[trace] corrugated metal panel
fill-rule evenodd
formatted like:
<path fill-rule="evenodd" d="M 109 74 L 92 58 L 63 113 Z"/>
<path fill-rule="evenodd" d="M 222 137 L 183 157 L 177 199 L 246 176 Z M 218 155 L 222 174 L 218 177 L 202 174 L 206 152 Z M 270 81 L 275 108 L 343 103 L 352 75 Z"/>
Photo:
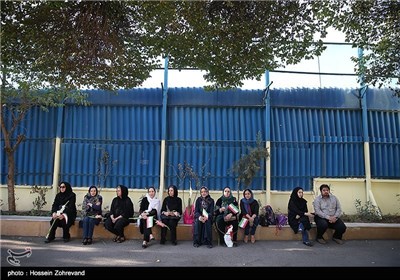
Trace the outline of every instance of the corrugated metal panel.
<path fill-rule="evenodd" d="M 169 95 L 168 104 L 174 106 L 197 106 L 232 107 L 242 107 L 263 106 L 263 92 L 260 90 L 247 90 L 235 89 L 223 91 L 207 91 L 202 88 L 170 88 L 168 91 Z"/>
<path fill-rule="evenodd" d="M 312 190 L 312 178 L 321 176 L 326 177 L 364 177 L 364 170 L 362 132 L 360 125 L 361 111 L 349 110 L 307 109 L 273 107 L 271 111 L 272 118 L 271 139 L 272 144 L 271 151 L 271 184 L 275 190 L 288 191 L 297 186 L 301 186 L 306 190 Z"/>
<path fill-rule="evenodd" d="M 194 171 L 202 177 L 201 183 L 206 185 L 213 189 L 222 189 L 226 186 L 236 187 L 236 183 L 235 178 L 230 172 L 234 162 L 239 159 L 241 155 L 248 152 L 246 147 L 255 145 L 256 136 L 259 130 L 262 134 L 264 130 L 264 112 L 263 108 L 224 107 L 223 108 L 211 107 L 174 107 L 169 108 L 168 114 L 169 132 L 168 150 L 167 157 L 168 167 L 166 174 L 168 184 L 174 184 L 183 189 L 189 189 L 189 181 L 180 182 L 176 175 L 178 168 L 178 164 L 184 164 L 185 162 L 192 166 Z M 254 181 L 252 185 L 254 189 L 265 189 L 265 184 L 262 179 L 265 175 L 265 169 L 261 169 L 259 176 Z"/>
<path fill-rule="evenodd" d="M 108 175 L 100 182 L 106 187 L 116 187 L 119 183 L 131 188 L 142 188 L 159 184 L 160 128 L 161 107 L 147 106 L 93 106 L 87 107 L 83 110 L 77 106 L 70 106 L 64 110 L 65 115 L 64 136 L 62 148 L 63 158 L 60 175 L 65 180 L 75 182 L 75 186 L 84 186 L 97 185 L 100 179 L 99 174 Z M 105 170 L 99 172 L 100 163 L 106 153 L 109 158 L 108 163 L 102 165 L 103 170 L 106 166 L 111 169 L 106 174 Z"/>
<path fill-rule="evenodd" d="M 388 89 L 377 89 L 371 88 L 373 89 L 368 89 L 367 94 L 367 106 L 369 110 L 382 110 L 389 111 L 393 110 L 396 111 L 400 111 L 400 105 L 399 98 L 393 95 L 393 91 L 392 91 Z"/>
<path fill-rule="evenodd" d="M 299 88 L 295 88 L 293 89 L 277 89 L 271 90 L 271 105 L 275 107 L 295 107 L 318 108 L 340 108 L 344 109 L 359 108 L 359 102 L 357 92 L 356 90 L 352 89 L 325 88 L 321 89 Z"/>
<path fill-rule="evenodd" d="M 99 162 L 104 151 L 108 152 L 111 168 L 102 185 L 113 188 L 120 183 L 132 188 L 142 188 L 159 183 L 162 96 L 161 89 L 121 90 L 118 95 L 102 91 L 91 91 L 92 106 L 86 107 L 69 104 L 63 110 L 61 178 L 70 182 L 74 186 L 88 187 L 93 184 L 98 184 L 99 176 Z M 364 177 L 364 163 L 362 117 L 357 91 L 336 89 L 271 90 L 271 152 L 272 190 L 290 190 L 299 184 L 309 191 L 313 177 Z M 188 162 L 201 177 L 201 183 L 213 189 L 221 189 L 225 186 L 237 187 L 235 179 L 229 171 L 233 164 L 243 153 L 247 153 L 247 146 L 254 146 L 258 130 L 265 134 L 265 108 L 263 104 L 263 93 L 258 91 L 207 92 L 202 89 L 169 89 L 167 117 L 167 157 L 166 184 L 173 183 L 187 189 L 189 185 L 187 181 L 181 184 L 174 168 L 180 163 Z M 400 106 L 398 101 L 385 92 L 368 90 L 367 95 L 368 118 L 371 147 L 372 178 L 399 178 Z M 16 153 L 17 173 L 16 184 L 50 185 L 52 179 L 57 109 L 51 109 L 49 114 L 35 109 L 21 128 L 28 138 Z M 263 167 L 251 187 L 255 189 L 265 189 L 265 168 Z M 2 157 L 1 177 L 2 183 L 6 182 L 6 159 Z"/>
<path fill-rule="evenodd" d="M 400 112 L 374 111 L 368 111 L 369 122 L 370 144 L 371 166 L 371 176 L 374 178 L 391 179 L 400 177 Z"/>
<path fill-rule="evenodd" d="M 15 153 L 15 158 L 16 166 L 15 170 L 16 174 L 15 179 L 16 183 L 22 185 L 50 185 L 52 182 L 54 163 L 54 142 L 56 131 L 57 109 L 51 107 L 48 111 L 44 111 L 36 106 L 29 111 L 21 125 L 17 127 L 15 135 L 26 135 L 26 140 L 20 144 Z M 1 166 L 1 183 L 4 184 L 7 182 L 6 176 L 7 172 L 7 157 L 2 149 Z M 4 148 L 4 141 L 3 134 L 1 134 L 1 144 Z"/>

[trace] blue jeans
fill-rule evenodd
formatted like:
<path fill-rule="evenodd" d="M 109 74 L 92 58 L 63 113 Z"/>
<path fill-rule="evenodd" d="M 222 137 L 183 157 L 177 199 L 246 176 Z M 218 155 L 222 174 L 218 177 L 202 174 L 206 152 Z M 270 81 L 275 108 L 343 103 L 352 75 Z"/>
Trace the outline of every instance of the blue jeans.
<path fill-rule="evenodd" d="M 259 223 L 259 218 L 257 217 L 255 217 L 253 224 L 252 228 L 251 226 L 250 228 L 250 223 L 247 224 L 245 228 L 244 233 L 245 235 L 249 235 L 250 232 L 251 235 L 255 235 L 256 230 Z"/>
<path fill-rule="evenodd" d="M 309 240 L 308 231 L 306 230 L 305 229 L 303 224 L 301 222 L 299 225 L 299 231 L 301 231 L 302 235 L 302 241 L 304 242 L 308 242 Z"/>
<path fill-rule="evenodd" d="M 96 223 L 98 220 L 94 218 L 84 217 L 83 220 L 83 238 L 92 238 L 93 236 L 94 227 L 96 224 Z"/>

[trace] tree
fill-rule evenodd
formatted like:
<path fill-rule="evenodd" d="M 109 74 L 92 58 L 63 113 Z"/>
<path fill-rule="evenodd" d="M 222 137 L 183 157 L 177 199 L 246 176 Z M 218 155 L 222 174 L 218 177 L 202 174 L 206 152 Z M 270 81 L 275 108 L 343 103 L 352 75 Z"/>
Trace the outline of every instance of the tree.
<path fill-rule="evenodd" d="M 4 2 L 2 13 L 2 21 L 4 32 L 2 54 L 10 53 L 5 57 L 4 66 L 16 63 L 22 58 L 17 53 L 22 51 L 30 55 L 26 58 L 31 72 L 52 84 L 61 80 L 66 81 L 78 88 L 85 86 L 105 89 L 128 88 L 138 86 L 149 77 L 149 72 L 161 66 L 156 61 L 158 57 L 169 55 L 171 67 L 180 69 L 189 67 L 207 71 L 205 79 L 213 84 L 213 88 L 231 88 L 241 86 L 244 79 L 261 78 L 267 68 L 272 70 L 277 67 L 300 62 L 304 58 L 311 58 L 325 50 L 321 40 L 314 41 L 314 35 L 318 33 L 325 34 L 327 27 L 323 20 L 316 20 L 312 8 L 313 1 L 195 1 L 109 1 L 47 2 Z"/>
<path fill-rule="evenodd" d="M 253 178 L 254 178 L 261 168 L 261 160 L 269 158 L 269 153 L 268 149 L 263 146 L 261 134 L 262 133 L 258 132 L 257 137 L 256 143 L 256 147 L 248 147 L 248 154 L 243 154 L 239 160 L 235 161 L 232 168 L 232 172 L 237 175 L 237 179 L 238 185 L 237 183 L 238 200 L 239 196 L 240 185 L 242 182 L 245 186 L 249 186 L 252 182 Z"/>
<path fill-rule="evenodd" d="M 368 1 L 346 0 L 344 1 L 316 1 L 316 5 L 320 5 L 320 15 L 329 18 L 329 24 L 341 31 L 345 33 L 346 41 L 352 43 L 353 47 L 362 48 L 365 52 L 362 58 L 353 57 L 356 73 L 363 78 L 365 83 L 380 87 L 387 86 L 400 98 L 400 25 L 400 2 L 392 0 L 378 0 Z M 393 86 L 393 80 L 397 82 Z"/>
<path fill-rule="evenodd" d="M 242 80 L 254 78 L 260 80 L 266 69 L 272 70 L 279 67 L 300 62 L 303 58 L 310 59 L 315 56 L 320 55 L 325 48 L 321 39 L 315 40 L 314 36 L 318 33 L 325 37 L 327 26 L 324 19 L 316 20 L 312 5 L 313 1 L 163 1 L 155 3 L 146 1 L 141 10 L 146 20 L 142 24 L 147 33 L 152 34 L 157 38 L 161 53 L 170 57 L 169 63 L 173 69 L 193 68 L 207 71 L 204 79 L 212 84 L 212 88 L 222 89 L 239 87 L 243 84 Z"/>
<path fill-rule="evenodd" d="M 71 88 L 80 89 L 85 87 L 115 90 L 115 89 L 136 87 L 149 77 L 149 72 L 157 67 L 156 60 L 157 55 L 146 41 L 147 36 L 140 27 L 140 16 L 136 11 L 138 7 L 121 1 L 84 1 L 56 2 L 52 1 L 40 2 L 31 2 L 27 1 L 15 2 L 6 1 L 2 5 L 1 15 L 2 31 L 2 68 L 9 73 L 20 73 L 19 79 L 33 77 L 44 84 L 51 85 L 67 84 Z"/>
<path fill-rule="evenodd" d="M 14 156 L 16 151 L 19 146 L 26 138 L 24 134 L 24 130 L 18 128 L 32 108 L 38 106 L 45 110 L 49 107 L 62 106 L 64 101 L 70 98 L 75 99 L 78 104 L 85 104 L 85 95 L 78 91 L 61 90 L 60 88 L 55 89 L 39 90 L 34 83 L 20 82 L 17 90 L 4 79 L 2 81 L 2 95 L 0 112 L 1 114 L 1 124 L 2 138 L 4 138 L 4 150 L 7 158 L 8 176 L 7 174 L 8 200 L 9 211 L 16 211 L 15 198 L 15 160 Z"/>

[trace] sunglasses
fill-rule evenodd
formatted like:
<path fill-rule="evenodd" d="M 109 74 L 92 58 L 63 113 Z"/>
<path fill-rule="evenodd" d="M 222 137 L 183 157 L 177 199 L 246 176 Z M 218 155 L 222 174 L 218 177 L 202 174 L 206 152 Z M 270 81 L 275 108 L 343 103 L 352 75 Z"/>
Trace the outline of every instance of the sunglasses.
<path fill-rule="evenodd" d="M 60 186 L 60 190 L 62 188 L 66 188 L 66 186 Z"/>

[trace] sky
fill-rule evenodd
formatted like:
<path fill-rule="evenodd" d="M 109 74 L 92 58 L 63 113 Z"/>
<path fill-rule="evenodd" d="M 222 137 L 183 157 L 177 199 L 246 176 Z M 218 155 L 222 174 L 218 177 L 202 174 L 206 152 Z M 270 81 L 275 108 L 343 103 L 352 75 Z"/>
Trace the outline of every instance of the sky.
<path fill-rule="evenodd" d="M 351 60 L 352 56 L 357 56 L 358 52 L 356 48 L 352 48 L 351 45 L 327 45 L 327 48 L 320 57 L 313 60 L 304 60 L 300 63 L 296 65 L 290 65 L 285 68 L 280 68 L 276 70 L 314 72 L 321 73 L 339 73 L 354 74 L 354 64 Z M 296 88 L 300 87 L 313 88 L 328 88 L 332 87 L 341 88 L 358 88 L 357 76 L 312 75 L 300 74 L 294 74 L 269 72 L 269 81 L 272 82 L 271 89 L 278 88 Z M 204 71 L 196 70 L 168 70 L 168 87 L 202 87 L 208 84 L 203 78 Z M 142 84 L 141 88 L 159 88 L 164 81 L 164 70 L 156 70 L 151 73 L 151 77 Z M 263 89 L 267 86 L 264 74 L 260 81 L 252 80 L 245 80 L 241 89 Z M 345 38 L 343 34 L 335 30 L 329 30 L 327 37 L 322 41 L 326 42 L 345 43 Z"/>

